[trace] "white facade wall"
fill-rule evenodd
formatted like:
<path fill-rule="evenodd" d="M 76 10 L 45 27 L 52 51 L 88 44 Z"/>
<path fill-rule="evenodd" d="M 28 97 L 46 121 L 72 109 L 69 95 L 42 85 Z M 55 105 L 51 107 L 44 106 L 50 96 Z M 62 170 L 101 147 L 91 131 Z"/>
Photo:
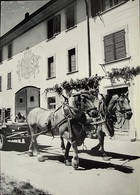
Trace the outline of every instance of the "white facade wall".
<path fill-rule="evenodd" d="M 86 52 L 87 48 L 86 25 L 85 19 L 86 17 L 85 13 L 84 2 L 81 4 L 77 4 L 76 8 L 77 10 L 77 25 L 73 29 L 66 31 L 65 22 L 65 9 L 56 14 L 61 14 L 61 33 L 54 38 L 47 41 L 47 20 L 46 20 L 20 36 L 13 41 L 13 55 L 12 59 L 2 61 L 3 62 L 0 67 L 0 76 L 2 76 L 2 91 L 0 94 L 1 103 L 0 108 L 11 108 L 12 115 L 14 120 L 15 106 L 15 93 L 24 87 L 29 86 L 34 86 L 40 89 L 40 106 L 46 108 L 47 106 L 45 94 L 44 92 L 46 88 L 54 86 L 56 83 L 60 83 L 66 80 L 74 79 L 83 77 L 88 76 L 88 67 L 86 66 L 88 57 Z M 25 65 L 29 63 L 31 54 L 39 57 L 38 62 L 38 69 L 35 69 L 35 75 L 31 74 L 30 78 L 26 78 L 20 77 L 20 81 L 17 73 L 18 69 L 18 63 L 26 59 Z M 68 57 L 67 53 L 69 49 L 76 47 L 78 71 L 72 74 L 68 74 Z M 56 78 L 51 79 L 47 79 L 47 57 L 55 56 L 56 74 Z M 12 75 L 12 89 L 7 90 L 7 75 L 10 71 Z M 7 57 L 8 53 L 7 44 L 3 49 L 4 57 L 3 55 L 4 60 Z M 58 105 L 59 105 L 61 100 L 58 100 Z M 83 58 L 80 57 L 83 56 Z"/>
<path fill-rule="evenodd" d="M 113 68 L 122 68 L 126 66 L 135 67 L 140 65 L 139 51 L 139 1 L 138 0 L 134 1 L 130 1 L 118 7 L 100 15 L 100 18 L 99 16 L 90 19 L 91 36 L 92 64 L 93 64 L 92 69 L 92 74 L 96 73 L 100 75 L 104 75 Z M 134 80 L 134 81 L 127 85 L 121 80 L 112 86 L 109 79 L 105 79 L 101 82 L 100 91 L 102 93 L 106 93 L 107 89 L 123 87 L 127 86 L 129 91 L 129 96 L 131 105 L 133 112 L 133 116 L 130 121 L 130 125 L 129 134 L 131 140 L 137 136 L 137 139 L 140 139 L 140 130 L 139 115 L 138 113 L 140 109 L 138 103 L 140 98 L 139 89 L 140 81 L 140 77 L 138 76 Z M 124 29 L 125 29 L 126 50 L 128 59 L 117 61 L 109 64 L 105 64 L 104 59 L 104 46 L 103 37 L 107 35 L 118 31 Z M 104 67 L 105 73 L 100 65 L 100 64 L 104 64 L 103 69 Z"/>
<path fill-rule="evenodd" d="M 0 92 L 0 108 L 11 108 L 12 115 L 12 119 L 14 119 L 15 111 L 15 93 L 24 87 L 29 86 L 34 86 L 40 88 L 40 106 L 46 108 L 47 104 L 46 97 L 44 92 L 46 88 L 54 86 L 56 83 L 60 83 L 66 80 L 88 77 L 89 72 L 88 61 L 87 25 L 86 17 L 85 2 L 80 0 L 76 2 L 77 18 L 77 25 L 73 29 L 66 31 L 65 22 L 65 11 L 64 9 L 59 12 L 61 15 L 61 33 L 51 40 L 47 40 L 47 22 L 46 20 L 33 28 L 29 31 L 23 34 L 13 41 L 13 57 L 9 60 L 4 60 L 0 67 L 0 76 L 2 76 L 2 92 Z M 130 1 L 101 15 L 94 18 L 90 18 L 90 28 L 91 50 L 92 76 L 96 74 L 100 75 L 106 75 L 99 64 L 104 64 L 104 54 L 103 37 L 108 34 L 115 32 L 122 29 L 126 29 L 126 41 L 127 55 L 128 59 L 105 65 L 105 70 L 110 71 L 113 67 L 120 68 L 127 66 L 135 66 L 139 65 L 139 31 L 135 29 L 139 26 L 138 15 L 138 0 Z M 139 102 L 140 96 L 138 92 L 140 80 L 138 76 L 134 81 L 135 85 L 132 83 L 128 86 L 129 90 L 131 105 L 134 112 L 132 119 L 130 122 L 130 139 L 133 139 L 137 132 L 137 138 L 140 139 L 140 129 L 138 115 L 139 110 L 138 107 L 137 102 Z M 36 63 L 38 67 L 33 67 L 35 72 L 26 78 L 22 77 L 20 79 L 17 73 L 19 61 L 21 63 L 22 59 L 28 58 L 27 63 L 30 59 L 29 54 L 39 58 Z M 67 50 L 76 47 L 78 71 L 71 74 L 67 74 L 68 70 L 68 61 Z M 55 56 L 56 78 L 47 79 L 47 57 Z M 100 87 L 100 92 L 106 93 L 106 90 L 112 86 L 109 80 L 103 80 Z M 7 90 L 7 73 L 12 72 L 12 89 Z M 113 87 L 119 87 L 126 86 L 122 80 Z M 3 47 L 4 59 L 7 57 L 7 46 Z M 56 102 L 59 107 L 61 100 L 59 97 Z M 51 92 L 48 96 L 52 96 Z M 28 46 L 29 50 L 26 50 Z"/>

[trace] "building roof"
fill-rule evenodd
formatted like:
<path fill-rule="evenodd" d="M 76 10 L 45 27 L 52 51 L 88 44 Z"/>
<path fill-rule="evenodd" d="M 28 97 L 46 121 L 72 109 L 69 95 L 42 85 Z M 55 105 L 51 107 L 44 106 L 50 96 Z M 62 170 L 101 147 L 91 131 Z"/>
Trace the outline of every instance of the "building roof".
<path fill-rule="evenodd" d="M 76 0 L 50 0 L 50 1 L 40 8 L 30 15 L 27 13 L 25 14 L 25 18 L 18 24 L 5 34 L 4 35 L 0 37 L 0 47 L 4 47 L 2 46 L 6 45 L 11 42 L 18 37 L 24 33 L 28 31 L 32 28 L 46 19 L 50 17 L 65 7 L 71 3 L 75 1 Z"/>

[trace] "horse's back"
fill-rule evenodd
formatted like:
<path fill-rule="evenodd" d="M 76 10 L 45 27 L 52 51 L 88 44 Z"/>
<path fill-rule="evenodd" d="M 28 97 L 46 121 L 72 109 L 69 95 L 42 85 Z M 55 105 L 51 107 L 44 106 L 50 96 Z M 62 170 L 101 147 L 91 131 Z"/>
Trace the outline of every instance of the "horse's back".
<path fill-rule="evenodd" d="M 39 124 L 43 126 L 47 123 L 48 118 L 50 114 L 50 111 L 49 110 L 42 108 L 39 107 L 35 108 L 29 112 L 27 119 L 28 124 L 31 125 L 37 124 L 37 125 Z"/>

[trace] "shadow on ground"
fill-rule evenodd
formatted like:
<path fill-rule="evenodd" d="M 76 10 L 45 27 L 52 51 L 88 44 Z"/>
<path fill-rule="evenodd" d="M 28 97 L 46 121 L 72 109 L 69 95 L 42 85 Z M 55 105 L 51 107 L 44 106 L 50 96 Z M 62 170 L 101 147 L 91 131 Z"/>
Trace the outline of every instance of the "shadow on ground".
<path fill-rule="evenodd" d="M 77 170 L 82 170 L 99 169 L 111 169 L 119 171 L 125 173 L 133 173 L 133 170 L 135 170 L 131 167 L 123 165 L 126 164 L 122 162 L 122 165 L 120 165 L 112 163 L 109 161 L 106 162 L 101 160 L 99 162 L 98 158 L 97 160 L 91 160 L 83 158 L 79 158 L 79 167 L 83 168 L 81 169 L 80 168 Z M 58 161 L 62 163 L 64 163 L 64 156 L 59 153 L 58 155 L 57 151 L 54 151 L 52 147 L 53 146 L 39 145 L 39 148 L 42 153 L 44 153 L 43 157 L 45 161 L 49 160 Z M 112 152 L 106 152 L 107 156 L 109 156 L 111 160 L 112 159 L 119 159 L 119 161 L 127 161 L 136 160 L 140 158 L 139 156 L 133 156 L 125 154 L 116 153 Z M 6 146 L 5 151 L 12 151 L 23 152 L 27 151 L 27 148 L 25 144 L 23 143 L 16 143 L 11 142 L 7 143 L 7 148 Z M 79 150 L 79 153 L 85 153 L 92 156 L 97 157 L 101 157 L 101 153 L 98 150 L 98 145 L 90 150 Z M 72 157 L 73 156 L 70 156 L 70 160 Z"/>
<path fill-rule="evenodd" d="M 109 158 L 110 159 L 119 159 L 123 161 L 127 160 L 131 161 L 129 160 L 135 160 L 140 158 L 140 156 L 135 156 L 131 155 L 123 154 L 112 152 L 107 152 L 106 150 L 106 154 Z M 89 150 L 85 150 L 85 149 L 77 151 L 80 153 L 85 153 L 89 155 L 93 156 L 97 157 L 95 156 L 100 156 L 101 158 L 102 154 L 99 150 L 99 145 L 98 145 L 94 147 Z"/>
<path fill-rule="evenodd" d="M 13 141 L 9 142 L 11 141 L 7 142 L 5 148 L 4 147 L 3 151 L 9 151 L 24 152 L 26 151 L 30 148 L 27 146 L 26 145 L 24 142 L 11 142 Z M 53 146 L 43 145 L 39 145 L 40 150 L 46 149 L 45 150 L 50 147 L 51 147 Z M 42 150 L 41 152 L 43 152 Z"/>

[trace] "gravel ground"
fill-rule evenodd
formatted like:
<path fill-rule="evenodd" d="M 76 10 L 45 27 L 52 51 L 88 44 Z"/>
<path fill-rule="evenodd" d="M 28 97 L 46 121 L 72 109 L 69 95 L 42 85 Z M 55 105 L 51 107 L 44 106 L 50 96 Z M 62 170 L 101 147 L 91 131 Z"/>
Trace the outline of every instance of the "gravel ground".
<path fill-rule="evenodd" d="M 38 139 L 42 153 L 44 154 L 45 162 L 38 162 L 36 156 L 30 157 L 26 154 L 24 144 L 20 143 L 11 143 L 5 151 L 0 151 L 1 159 L 1 173 L 8 176 L 9 178 L 13 177 L 16 181 L 29 183 L 36 188 L 42 190 L 47 191 L 51 194 L 56 195 L 120 195 L 140 195 L 140 185 L 139 187 L 140 179 L 140 142 L 131 142 L 124 140 L 119 141 L 118 139 L 111 140 L 107 138 L 105 140 L 105 148 L 107 152 L 110 157 L 110 161 L 104 161 L 97 152 L 95 153 L 93 149 L 97 144 L 99 140 L 86 138 L 85 143 L 87 149 L 85 150 L 81 147 L 79 147 L 80 166 L 78 170 L 74 170 L 71 166 L 65 166 L 63 162 L 63 157 L 60 148 L 60 141 L 57 137 L 53 140 L 48 136 L 40 136 Z M 72 155 L 72 151 L 70 151 L 70 155 Z M 2 182 L 2 186 L 4 185 Z"/>

